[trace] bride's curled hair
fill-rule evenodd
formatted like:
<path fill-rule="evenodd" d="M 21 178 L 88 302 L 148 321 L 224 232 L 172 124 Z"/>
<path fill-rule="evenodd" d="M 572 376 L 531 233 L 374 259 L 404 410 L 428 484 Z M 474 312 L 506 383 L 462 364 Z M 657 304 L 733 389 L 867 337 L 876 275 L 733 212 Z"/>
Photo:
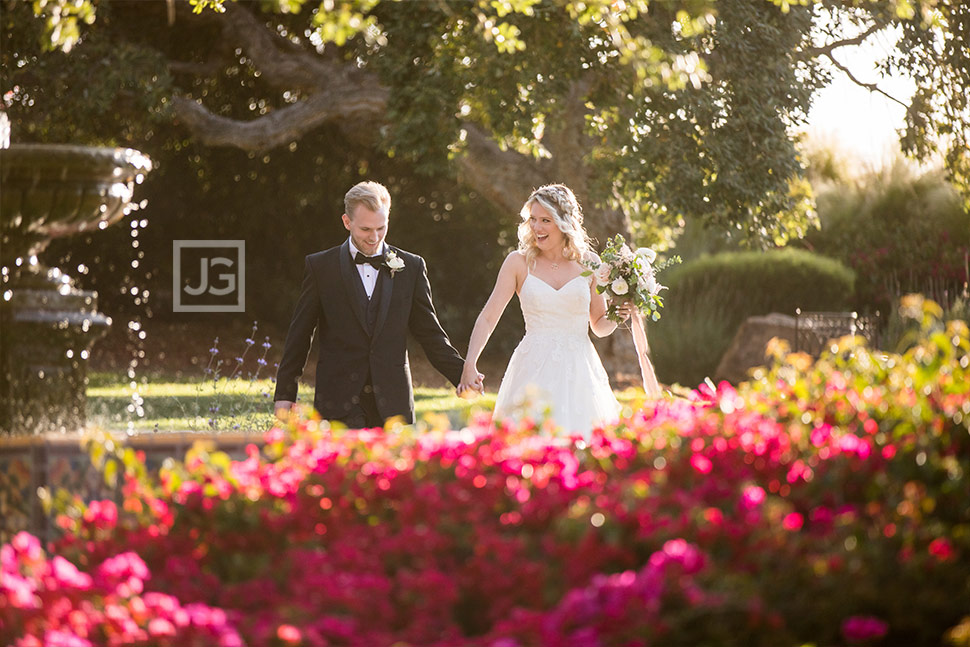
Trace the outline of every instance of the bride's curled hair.
<path fill-rule="evenodd" d="M 534 203 L 540 204 L 551 216 L 565 238 L 564 257 L 574 261 L 581 261 L 591 251 L 592 247 L 589 237 L 583 226 L 583 217 L 582 210 L 573 192 L 564 184 L 552 184 L 542 186 L 532 192 L 519 213 L 522 220 L 518 228 L 519 251 L 523 251 L 530 268 L 539 251 L 534 233 L 530 224 L 531 208 Z"/>

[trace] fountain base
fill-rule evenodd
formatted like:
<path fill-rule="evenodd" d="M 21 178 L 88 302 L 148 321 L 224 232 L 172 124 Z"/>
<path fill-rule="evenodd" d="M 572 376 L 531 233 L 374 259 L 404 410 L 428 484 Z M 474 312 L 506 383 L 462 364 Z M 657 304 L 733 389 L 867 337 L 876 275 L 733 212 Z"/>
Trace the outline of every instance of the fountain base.
<path fill-rule="evenodd" d="M 97 296 L 95 292 L 76 289 L 66 275 L 39 265 L 27 265 L 4 277 L 2 300 L 0 306 L 0 398 L 0 431 L 16 435 L 62 431 L 76 431 L 85 425 L 85 390 L 87 379 L 87 360 L 92 344 L 107 332 L 112 320 L 96 310 Z"/>

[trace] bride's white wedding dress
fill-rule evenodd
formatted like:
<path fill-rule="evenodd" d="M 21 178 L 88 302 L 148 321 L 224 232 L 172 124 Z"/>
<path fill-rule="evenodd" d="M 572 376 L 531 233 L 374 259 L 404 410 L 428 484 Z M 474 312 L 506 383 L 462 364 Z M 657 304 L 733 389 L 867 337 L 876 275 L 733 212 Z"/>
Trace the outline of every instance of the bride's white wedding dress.
<path fill-rule="evenodd" d="M 620 407 L 611 389 L 606 372 L 589 338 L 590 277 L 577 276 L 557 290 L 529 272 L 521 288 L 519 298 L 527 332 L 513 353 L 498 392 L 493 417 L 497 422 L 507 418 L 519 419 L 528 416 L 538 420 L 549 415 L 565 433 L 579 432 L 588 439 L 596 423 L 609 422 L 618 419 Z"/>

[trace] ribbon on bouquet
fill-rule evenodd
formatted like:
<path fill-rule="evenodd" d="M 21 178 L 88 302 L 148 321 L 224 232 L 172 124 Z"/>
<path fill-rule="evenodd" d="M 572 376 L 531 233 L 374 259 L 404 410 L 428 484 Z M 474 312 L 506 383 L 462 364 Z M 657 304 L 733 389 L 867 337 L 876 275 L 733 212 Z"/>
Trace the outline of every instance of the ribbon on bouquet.
<path fill-rule="evenodd" d="M 634 313 L 631 317 L 631 330 L 639 364 L 643 386 L 646 396 L 652 398 L 661 398 L 663 393 L 648 355 L 649 349 L 642 316 L 638 313 Z"/>

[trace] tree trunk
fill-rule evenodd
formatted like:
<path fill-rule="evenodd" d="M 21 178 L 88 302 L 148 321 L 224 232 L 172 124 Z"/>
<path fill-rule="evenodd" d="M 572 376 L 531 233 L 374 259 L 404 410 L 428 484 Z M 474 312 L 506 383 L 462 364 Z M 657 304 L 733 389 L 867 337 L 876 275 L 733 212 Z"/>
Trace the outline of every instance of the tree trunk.
<path fill-rule="evenodd" d="M 349 63 L 309 53 L 270 31 L 250 11 L 231 5 L 222 23 L 225 38 L 245 50 L 259 68 L 263 82 L 280 89 L 300 88 L 308 98 L 253 120 L 240 121 L 212 113 L 199 101 L 177 96 L 171 100 L 177 118 L 202 143 L 212 146 L 226 146 L 258 152 L 288 144 L 323 123 L 336 124 L 352 141 L 372 143 L 381 123 L 386 123 L 389 92 L 374 74 Z M 591 75 L 575 81 L 563 101 L 563 109 L 551 122 L 542 143 L 551 154 L 551 159 L 538 159 L 510 150 L 502 150 L 486 131 L 474 123 L 465 123 L 465 153 L 456 159 L 459 180 L 507 213 L 517 213 L 532 190 L 546 183 L 561 182 L 571 187 L 584 207 L 585 225 L 599 251 L 607 239 L 618 233 L 630 240 L 630 220 L 625 213 L 597 204 L 597 197 L 590 194 L 590 172 L 586 162 L 593 143 L 585 132 L 586 99 L 591 88 Z M 636 354 L 629 331 L 621 331 L 596 343 L 606 368 L 620 383 L 637 374 Z M 190 71 L 175 63 L 173 71 L 184 73 Z"/>

